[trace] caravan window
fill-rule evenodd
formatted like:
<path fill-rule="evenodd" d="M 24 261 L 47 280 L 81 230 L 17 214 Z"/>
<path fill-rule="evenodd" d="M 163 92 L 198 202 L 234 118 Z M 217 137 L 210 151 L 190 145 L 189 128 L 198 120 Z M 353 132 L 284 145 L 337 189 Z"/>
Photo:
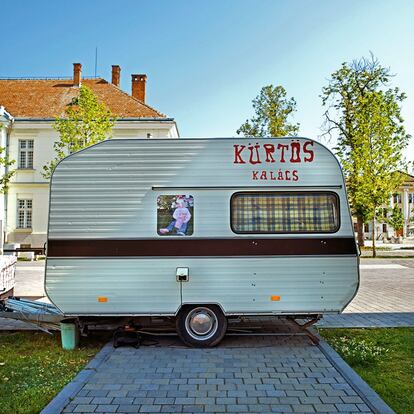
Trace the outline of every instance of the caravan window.
<path fill-rule="evenodd" d="M 339 228 L 339 206 L 338 197 L 335 193 L 319 192 L 283 193 L 277 192 L 269 193 L 260 192 L 252 193 L 235 193 L 231 200 L 231 228 L 236 233 L 327 233 L 336 232 Z"/>
<path fill-rule="evenodd" d="M 194 201 L 194 198 L 190 195 L 185 195 L 182 194 L 178 195 L 160 195 L 157 199 L 157 225 L 158 235 L 163 236 L 189 236 L 193 234 Z"/>

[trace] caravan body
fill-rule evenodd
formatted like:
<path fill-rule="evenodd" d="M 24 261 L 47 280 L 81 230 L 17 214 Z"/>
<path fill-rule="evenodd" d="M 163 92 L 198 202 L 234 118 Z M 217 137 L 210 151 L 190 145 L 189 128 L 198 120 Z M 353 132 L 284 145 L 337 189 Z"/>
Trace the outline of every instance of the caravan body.
<path fill-rule="evenodd" d="M 50 198 L 48 246 L 45 286 L 48 297 L 66 315 L 86 316 L 99 315 L 176 315 L 184 305 L 214 304 L 226 315 L 254 314 L 303 315 L 342 311 L 355 295 L 359 284 L 358 257 L 342 171 L 336 157 L 320 143 L 304 138 L 217 139 L 142 140 L 109 140 L 73 154 L 61 161 L 52 176 Z"/>

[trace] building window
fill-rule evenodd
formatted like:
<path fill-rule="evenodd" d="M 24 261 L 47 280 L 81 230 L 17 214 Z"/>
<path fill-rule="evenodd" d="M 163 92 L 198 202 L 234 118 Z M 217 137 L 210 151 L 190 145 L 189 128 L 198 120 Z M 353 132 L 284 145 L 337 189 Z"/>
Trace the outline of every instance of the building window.
<path fill-rule="evenodd" d="M 393 197 L 393 201 L 396 205 L 397 204 L 402 202 L 402 198 L 401 194 L 394 194 Z"/>
<path fill-rule="evenodd" d="M 388 224 L 384 223 L 382 225 L 382 232 L 385 233 L 387 232 L 387 225 Z"/>
<path fill-rule="evenodd" d="M 408 196 L 408 202 L 410 203 L 414 203 L 414 193 L 409 193 Z"/>
<path fill-rule="evenodd" d="M 367 233 L 370 231 L 369 226 L 369 224 L 364 224 L 364 232 Z"/>
<path fill-rule="evenodd" d="M 231 203 L 231 228 L 236 233 L 327 233 L 336 232 L 339 227 L 339 206 L 337 194 L 331 193 L 319 193 L 313 192 L 305 193 L 257 192 L 255 193 L 237 193 L 232 196 Z"/>
<path fill-rule="evenodd" d="M 17 228 L 23 229 L 32 227 L 32 200 L 28 199 L 19 199 L 18 201 L 17 224 Z"/>
<path fill-rule="evenodd" d="M 23 169 L 32 169 L 33 167 L 33 156 L 34 140 L 19 140 L 19 157 L 18 168 Z"/>

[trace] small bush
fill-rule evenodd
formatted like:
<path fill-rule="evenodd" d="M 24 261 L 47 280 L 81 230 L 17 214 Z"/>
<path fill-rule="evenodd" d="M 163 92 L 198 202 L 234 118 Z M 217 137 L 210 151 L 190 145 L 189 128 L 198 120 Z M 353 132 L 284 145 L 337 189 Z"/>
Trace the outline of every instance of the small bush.
<path fill-rule="evenodd" d="M 385 355 L 388 351 L 388 349 L 378 346 L 368 341 L 355 338 L 349 338 L 343 336 L 343 337 L 332 339 L 331 344 L 337 352 L 341 354 L 349 363 L 354 364 L 366 365 L 378 360 L 381 356 Z"/>

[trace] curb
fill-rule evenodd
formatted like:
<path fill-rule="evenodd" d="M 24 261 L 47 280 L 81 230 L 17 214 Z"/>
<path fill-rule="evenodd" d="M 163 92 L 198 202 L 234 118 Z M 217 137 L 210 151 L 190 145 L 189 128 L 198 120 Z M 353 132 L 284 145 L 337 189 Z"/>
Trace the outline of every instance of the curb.
<path fill-rule="evenodd" d="M 86 383 L 88 379 L 105 360 L 112 351 L 113 349 L 111 341 L 105 345 L 90 362 L 86 365 L 84 369 L 79 372 L 72 381 L 65 386 L 52 400 L 39 414 L 57 414 L 62 412 L 63 410 Z"/>
<path fill-rule="evenodd" d="M 0 317 L 0 331 L 40 331 L 39 327 L 37 325 L 27 322 L 20 320 L 13 319 Z"/>
<path fill-rule="evenodd" d="M 346 362 L 342 358 L 320 335 L 314 332 L 319 337 L 320 341 L 318 347 L 326 357 L 344 378 L 348 381 L 351 386 L 368 406 L 372 410 L 374 414 L 396 414 L 381 398 Z"/>

